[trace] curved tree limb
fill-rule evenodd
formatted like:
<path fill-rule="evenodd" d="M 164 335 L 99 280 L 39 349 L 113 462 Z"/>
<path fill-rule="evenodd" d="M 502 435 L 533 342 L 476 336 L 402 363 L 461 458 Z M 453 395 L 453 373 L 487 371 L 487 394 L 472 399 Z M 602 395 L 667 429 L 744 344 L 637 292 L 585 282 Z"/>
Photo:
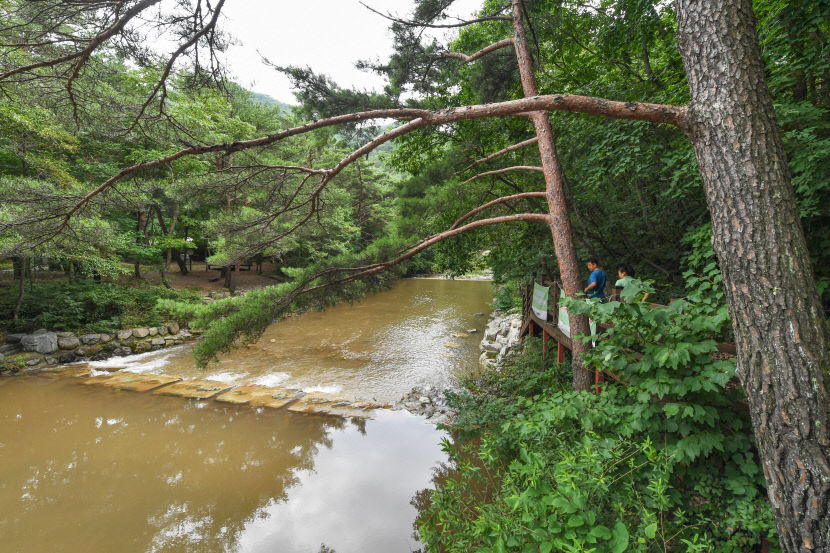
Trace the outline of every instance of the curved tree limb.
<path fill-rule="evenodd" d="M 470 63 L 480 58 L 489 53 L 508 46 L 512 46 L 514 42 L 514 37 L 510 37 L 494 43 L 493 43 L 470 55 L 456 52 L 444 52 L 437 57 L 442 58 L 449 58 L 458 59 L 466 63 Z"/>
<path fill-rule="evenodd" d="M 301 166 L 285 165 L 259 164 L 247 164 L 243 166 L 229 166 L 222 169 L 221 171 L 233 171 L 255 169 L 269 170 L 274 169 L 280 169 L 286 171 L 294 171 L 311 174 L 326 174 L 329 169 L 315 169 Z"/>
<path fill-rule="evenodd" d="M 361 1 L 359 3 L 369 10 L 384 18 L 396 23 L 411 27 L 428 28 L 454 28 L 461 27 L 484 21 L 510 21 L 511 19 L 505 16 L 486 16 L 470 20 L 466 20 L 453 24 L 435 24 L 406 20 L 395 17 L 388 13 L 385 14 Z"/>
<path fill-rule="evenodd" d="M 439 242 L 473 229 L 489 225 L 510 222 L 536 222 L 549 225 L 549 218 L 547 214 L 531 213 L 521 213 L 478 220 L 463 226 L 451 229 L 438 233 L 419 242 L 394 259 L 389 261 L 355 268 L 342 268 L 326 270 L 328 273 L 338 271 L 360 271 L 345 278 L 311 287 L 300 292 L 305 293 L 337 284 L 344 284 L 381 271 L 398 264 L 412 257 L 418 253 Z"/>
<path fill-rule="evenodd" d="M 495 158 L 528 145 L 537 143 L 539 137 L 534 137 L 529 139 L 507 147 L 475 161 L 463 169 L 453 174 L 458 175 L 470 169 L 475 166 L 489 161 Z"/>
<path fill-rule="evenodd" d="M 539 198 L 544 198 L 546 193 L 543 191 L 538 191 L 536 192 L 528 192 L 520 193 L 508 196 L 500 197 L 491 201 L 481 205 L 470 211 L 455 221 L 449 229 L 450 230 L 456 229 L 461 223 L 474 215 L 483 211 L 494 205 L 495 205 L 516 199 L 536 197 Z"/>
<path fill-rule="evenodd" d="M 139 120 L 158 93 L 162 89 L 162 103 L 159 110 L 163 109 L 163 103 L 166 96 L 166 82 L 172 70 L 176 60 L 206 34 L 214 29 L 224 4 L 226 0 L 219 0 L 213 10 L 212 16 L 208 23 L 186 41 L 179 46 L 170 56 L 160 78 L 144 102 L 130 127 L 130 131 L 137 125 Z"/>
<path fill-rule="evenodd" d="M 465 184 L 472 181 L 485 176 L 500 174 L 513 171 L 520 170 L 528 170 L 533 171 L 544 172 L 544 168 L 537 166 L 513 166 L 484 172 L 476 175 L 462 182 L 461 184 Z"/>
<path fill-rule="evenodd" d="M 77 75 L 80 69 L 98 47 L 117 33 L 121 32 L 130 20 L 146 9 L 161 1 L 159 0 L 143 0 L 125 12 L 124 16 L 118 20 L 112 25 L 91 39 L 85 48 L 65 55 L 16 68 L 0 74 L 0 81 L 17 74 L 45 67 L 49 67 L 73 60 L 78 60 L 74 66 L 73 71 L 66 86 L 71 88 L 71 83 Z"/>
<path fill-rule="evenodd" d="M 98 195 L 122 179 L 137 172 L 169 163 L 185 156 L 217 152 L 229 153 L 272 144 L 286 138 L 333 125 L 376 119 L 390 118 L 409 122 L 401 126 L 386 132 L 354 152 L 334 167 L 318 188 L 321 189 L 348 164 L 386 141 L 421 127 L 453 123 L 458 121 L 490 117 L 523 115 L 528 112 L 554 110 L 606 116 L 612 118 L 639 120 L 685 127 L 687 107 L 634 102 L 623 102 L 594 97 L 558 95 L 543 95 L 496 103 L 458 107 L 435 111 L 407 108 L 374 110 L 331 117 L 250 140 L 189 147 L 169 155 L 139 163 L 121 170 L 78 201 L 65 215 L 55 234 L 66 228 L 72 216 Z"/>

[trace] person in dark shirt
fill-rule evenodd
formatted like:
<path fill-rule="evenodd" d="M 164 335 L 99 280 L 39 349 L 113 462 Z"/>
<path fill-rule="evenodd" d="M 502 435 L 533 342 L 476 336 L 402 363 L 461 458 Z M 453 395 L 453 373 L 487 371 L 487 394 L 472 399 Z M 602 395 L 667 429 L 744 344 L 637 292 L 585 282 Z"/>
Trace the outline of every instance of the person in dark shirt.
<path fill-rule="evenodd" d="M 594 257 L 590 257 L 587 262 L 588 269 L 591 271 L 587 287 L 583 290 L 588 296 L 590 298 L 596 298 L 602 300 L 604 297 L 604 289 L 606 282 L 606 274 L 599 268 L 598 259 Z"/>

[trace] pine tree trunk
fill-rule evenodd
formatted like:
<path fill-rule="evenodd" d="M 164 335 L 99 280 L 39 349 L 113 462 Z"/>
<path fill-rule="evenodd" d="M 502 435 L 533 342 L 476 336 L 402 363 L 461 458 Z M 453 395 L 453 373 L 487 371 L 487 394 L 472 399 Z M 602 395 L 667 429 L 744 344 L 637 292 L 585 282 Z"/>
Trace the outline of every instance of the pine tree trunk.
<path fill-rule="evenodd" d="M 15 327 L 18 325 L 25 292 L 25 270 L 27 261 L 26 257 L 13 258 L 19 261 L 20 265 L 18 295 L 13 312 L 13 322 Z"/>
<path fill-rule="evenodd" d="M 556 150 L 555 139 L 547 112 L 540 111 L 529 114 L 537 135 L 543 172 L 546 184 L 546 196 L 550 217 L 549 225 L 565 294 L 569 297 L 573 297 L 582 291 L 582 280 L 575 248 L 569 213 L 566 202 L 564 173 L 558 158 Z M 514 43 L 521 80 L 525 97 L 537 96 L 538 92 L 524 28 L 521 0 L 512 0 L 512 21 L 514 32 Z M 573 339 L 572 347 L 573 389 L 583 391 L 590 390 L 593 383 L 593 374 L 583 366 L 582 355 L 589 347 L 580 340 Z M 590 330 L 587 317 L 579 315 L 569 315 L 571 336 L 590 335 Z"/>
<path fill-rule="evenodd" d="M 751 0 L 677 0 L 678 40 L 691 92 L 687 129 L 701 170 L 713 226 L 713 244 L 719 260 L 736 337 L 739 376 L 747 394 L 755 435 L 782 548 L 787 552 L 830 552 L 830 419 L 828 329 L 815 286 L 813 274 L 769 90 L 766 85 Z"/>

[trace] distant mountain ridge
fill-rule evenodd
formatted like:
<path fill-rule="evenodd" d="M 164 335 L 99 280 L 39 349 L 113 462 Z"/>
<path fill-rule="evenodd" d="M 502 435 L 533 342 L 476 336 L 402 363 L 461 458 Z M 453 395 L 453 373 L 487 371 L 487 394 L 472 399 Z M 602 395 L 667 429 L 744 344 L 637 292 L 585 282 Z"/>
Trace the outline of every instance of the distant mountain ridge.
<path fill-rule="evenodd" d="M 273 106 L 275 105 L 279 107 L 281 111 L 287 111 L 296 106 L 279 101 L 268 95 L 263 93 L 252 92 L 252 96 L 254 101 L 261 104 L 269 106 Z"/>

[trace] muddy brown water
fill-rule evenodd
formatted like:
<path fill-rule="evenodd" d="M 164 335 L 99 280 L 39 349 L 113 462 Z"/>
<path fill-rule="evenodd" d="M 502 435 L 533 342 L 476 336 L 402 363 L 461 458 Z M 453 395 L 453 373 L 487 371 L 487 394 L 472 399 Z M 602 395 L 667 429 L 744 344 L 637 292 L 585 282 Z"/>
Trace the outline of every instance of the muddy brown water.
<path fill-rule="evenodd" d="M 380 411 L 369 421 L 351 421 L 333 417 L 299 415 L 277 410 L 258 409 L 83 386 L 72 380 L 24 377 L 0 380 L 0 551 L 13 553 L 56 552 L 286 552 L 408 552 L 420 547 L 411 534 L 416 512 L 410 501 L 417 490 L 429 486 L 433 467 L 446 460 L 439 443 L 445 435 L 423 419 L 402 411 Z M 486 311 L 491 295 L 490 283 L 409 279 L 363 301 L 297 317 L 272 327 L 255 346 L 226 356 L 208 373 L 213 377 L 232 375 L 238 380 L 274 380 L 305 389 L 334 388 L 343 395 L 395 399 L 415 385 L 446 383 L 455 369 L 477 361 L 479 336 L 486 320 L 473 314 Z M 157 352 L 126 361 L 136 370 L 205 376 L 192 366 L 187 347 L 173 352 Z M 458 338 L 450 334 L 478 327 L 478 337 Z"/>
<path fill-rule="evenodd" d="M 134 372 L 163 373 L 186 377 L 202 377 L 235 384 L 252 383 L 334 393 L 349 399 L 375 399 L 379 401 L 395 401 L 415 386 L 447 387 L 456 371 L 478 364 L 480 338 L 488 318 L 475 314 L 490 312 L 487 302 L 492 300 L 491 282 L 436 279 L 404 279 L 396 282 L 391 289 L 370 296 L 358 303 L 337 305 L 324 311 L 304 313 L 271 326 L 255 344 L 220 356 L 219 361 L 202 370 L 195 366 L 192 353 L 193 343 L 178 347 L 124 358 L 117 358 L 90 364 L 100 370 L 122 367 Z M 465 337 L 466 331 L 472 329 L 478 331 Z"/>

